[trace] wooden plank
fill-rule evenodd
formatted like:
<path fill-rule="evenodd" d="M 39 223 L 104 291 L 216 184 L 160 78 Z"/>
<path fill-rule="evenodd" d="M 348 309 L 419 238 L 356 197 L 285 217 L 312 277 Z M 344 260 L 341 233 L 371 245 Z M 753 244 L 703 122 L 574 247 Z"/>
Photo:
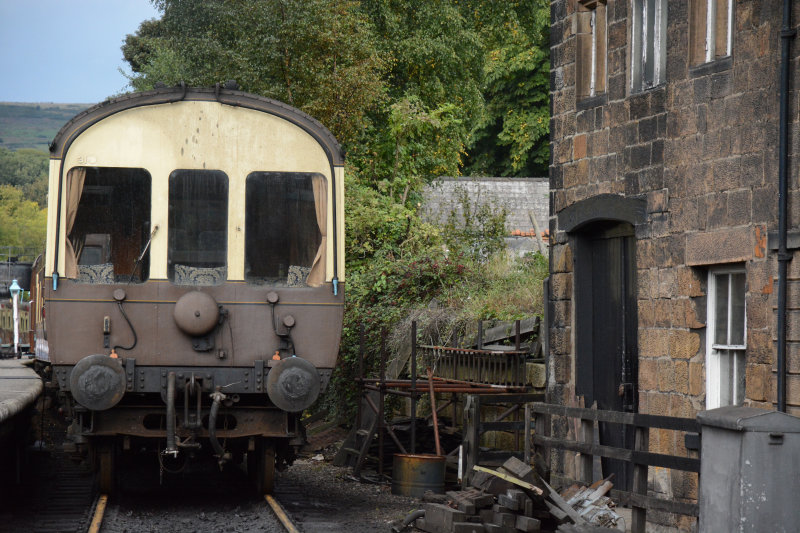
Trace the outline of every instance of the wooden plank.
<path fill-rule="evenodd" d="M 484 345 L 490 343 L 495 343 L 499 341 L 511 339 L 516 335 L 515 322 L 508 322 L 484 331 L 483 336 L 483 341 Z M 534 316 L 520 321 L 520 334 L 525 335 L 537 331 L 539 326 L 539 316 Z"/>
<path fill-rule="evenodd" d="M 494 422 L 480 422 L 480 432 L 482 433 L 488 431 L 502 431 L 525 430 L 525 421 L 496 421 Z"/>
<path fill-rule="evenodd" d="M 571 518 L 573 522 L 579 525 L 587 522 L 569 505 L 567 503 L 545 480 L 539 480 L 544 484 L 548 491 L 547 497 Z"/>
<path fill-rule="evenodd" d="M 479 428 L 480 422 L 480 396 L 471 394 L 466 397 L 464 408 L 464 419 L 463 426 L 464 430 L 463 443 L 464 473 L 462 484 L 463 488 L 467 488 L 470 475 L 473 466 L 477 464 L 478 460 L 480 436 Z"/>
<path fill-rule="evenodd" d="M 645 496 L 624 491 L 612 489 L 609 494 L 618 505 L 630 506 L 637 505 L 645 507 L 649 510 L 680 514 L 688 516 L 699 516 L 699 504 L 662 499 L 654 496 Z"/>
<path fill-rule="evenodd" d="M 576 452 L 632 462 L 632 463 L 669 468 L 693 472 L 700 472 L 700 459 L 679 457 L 669 455 L 629 450 L 615 447 L 577 442 L 572 440 L 568 440 L 538 435 L 533 435 L 534 445 L 553 447 Z"/>
<path fill-rule="evenodd" d="M 538 402 L 545 399 L 545 395 L 542 393 L 499 393 L 486 396 L 480 401 L 484 405 L 493 405 L 507 403 L 521 404 L 534 402 L 534 406 Z"/>
<path fill-rule="evenodd" d="M 588 453 L 581 453 L 580 460 L 580 470 L 579 474 L 583 482 L 590 484 L 593 482 L 593 455 Z M 594 428 L 595 424 L 594 420 L 580 419 L 580 438 L 583 444 L 594 445 Z M 597 409 L 597 402 L 595 401 L 592 406 L 593 411 Z"/>
<path fill-rule="evenodd" d="M 526 464 L 530 464 L 531 460 L 531 412 L 530 405 L 526 404 L 524 414 L 524 444 L 523 448 L 524 452 L 524 459 L 523 459 Z"/>
<path fill-rule="evenodd" d="M 685 418 L 601 410 L 594 411 L 591 409 L 565 406 L 536 402 L 532 404 L 532 409 L 535 413 L 561 416 L 605 422 L 643 427 L 649 427 L 691 432 L 700 432 L 700 426 L 696 419 Z"/>
<path fill-rule="evenodd" d="M 647 486 L 648 466 L 640 464 L 635 464 L 633 475 L 633 479 L 632 494 L 647 495 Z M 646 527 L 646 514 L 647 510 L 646 506 L 634 505 L 632 508 L 632 516 L 631 533 L 645 533 Z M 634 447 L 636 451 L 645 450 L 649 450 L 649 431 L 645 428 L 637 428 L 636 430 Z"/>
<path fill-rule="evenodd" d="M 493 475 L 511 483 L 529 490 L 539 495 L 543 495 L 543 490 L 532 484 L 507 474 L 478 465 L 474 465 L 473 470 L 487 473 Z"/>

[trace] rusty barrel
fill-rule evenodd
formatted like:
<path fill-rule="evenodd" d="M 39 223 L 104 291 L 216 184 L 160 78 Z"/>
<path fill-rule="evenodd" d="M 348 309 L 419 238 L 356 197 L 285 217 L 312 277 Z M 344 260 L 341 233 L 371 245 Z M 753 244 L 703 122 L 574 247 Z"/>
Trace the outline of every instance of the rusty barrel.
<path fill-rule="evenodd" d="M 443 493 L 446 458 L 442 456 L 422 454 L 394 454 L 393 459 L 393 470 L 392 493 L 398 495 L 402 495 L 414 497 L 421 497 L 427 489 L 437 493 Z"/>

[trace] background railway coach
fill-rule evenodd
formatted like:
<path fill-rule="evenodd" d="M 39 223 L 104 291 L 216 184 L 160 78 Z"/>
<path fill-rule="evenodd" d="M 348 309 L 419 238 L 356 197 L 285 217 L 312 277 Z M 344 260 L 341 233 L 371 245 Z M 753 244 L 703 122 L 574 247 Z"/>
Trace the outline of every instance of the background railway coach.
<path fill-rule="evenodd" d="M 304 113 L 275 101 L 226 88 L 179 87 L 134 94 L 104 102 L 82 113 L 64 126 L 51 146 L 47 247 L 43 295 L 47 315 L 46 348 L 59 389 L 67 394 L 73 420 L 70 435 L 79 445 L 87 441 L 95 452 L 102 490 L 112 490 L 115 455 L 144 447 L 157 451 L 161 464 L 180 468 L 188 457 L 213 457 L 222 464 L 245 459 L 260 491 L 271 490 L 275 463 L 289 462 L 304 438 L 298 414 L 313 403 L 327 384 L 338 354 L 343 308 L 343 158 L 337 142 L 323 126 Z"/>

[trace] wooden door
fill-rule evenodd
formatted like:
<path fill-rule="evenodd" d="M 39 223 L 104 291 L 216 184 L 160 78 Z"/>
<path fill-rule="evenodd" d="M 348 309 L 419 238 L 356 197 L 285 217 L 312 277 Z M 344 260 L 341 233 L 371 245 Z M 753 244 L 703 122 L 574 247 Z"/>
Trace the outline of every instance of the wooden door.
<path fill-rule="evenodd" d="M 633 412 L 637 411 L 637 334 L 638 324 L 636 292 L 635 239 L 631 224 L 611 222 L 593 223 L 576 238 L 575 269 L 576 293 L 576 389 L 578 394 L 584 396 L 587 408 L 596 401 L 598 409 Z M 617 424 L 601 423 L 599 427 L 600 444 L 630 449 L 633 445 L 633 429 Z M 618 460 L 602 459 L 603 477 L 615 473 L 614 485 L 626 491 L 631 487 L 632 465 Z"/>

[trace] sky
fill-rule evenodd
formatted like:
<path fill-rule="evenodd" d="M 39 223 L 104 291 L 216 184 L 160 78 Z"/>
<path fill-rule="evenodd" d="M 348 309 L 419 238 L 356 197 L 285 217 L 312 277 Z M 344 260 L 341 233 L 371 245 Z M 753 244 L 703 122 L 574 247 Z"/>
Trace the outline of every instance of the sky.
<path fill-rule="evenodd" d="M 126 35 L 135 32 L 142 21 L 161 16 L 148 0 L 0 0 L 0 98 L 0 102 L 98 103 L 109 97 L 128 90 L 127 80 L 118 69 L 129 70 L 120 50 Z"/>

